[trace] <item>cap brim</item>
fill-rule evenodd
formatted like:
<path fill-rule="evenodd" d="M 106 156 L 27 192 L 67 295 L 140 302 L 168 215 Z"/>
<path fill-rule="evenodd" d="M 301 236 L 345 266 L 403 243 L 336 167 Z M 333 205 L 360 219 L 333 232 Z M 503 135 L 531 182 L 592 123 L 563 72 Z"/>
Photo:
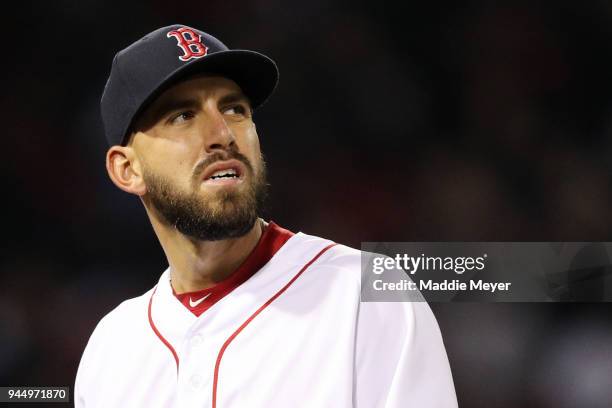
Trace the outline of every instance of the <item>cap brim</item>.
<path fill-rule="evenodd" d="M 254 51 L 246 50 L 227 50 L 211 54 L 176 69 L 159 82 L 145 99 L 132 117 L 132 121 L 124 130 L 122 144 L 126 143 L 127 133 L 135 118 L 166 89 L 189 76 L 199 73 L 205 73 L 216 74 L 231 79 L 239 85 L 245 95 L 249 98 L 252 108 L 255 109 L 263 105 L 274 90 L 278 82 L 279 72 L 277 67 L 273 60 L 264 55 Z"/>

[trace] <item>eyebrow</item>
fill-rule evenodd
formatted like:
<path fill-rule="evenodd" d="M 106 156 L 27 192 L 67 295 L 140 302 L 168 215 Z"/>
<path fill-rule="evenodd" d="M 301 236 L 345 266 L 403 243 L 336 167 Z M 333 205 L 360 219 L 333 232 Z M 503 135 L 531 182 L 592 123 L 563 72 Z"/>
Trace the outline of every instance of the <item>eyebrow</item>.
<path fill-rule="evenodd" d="M 152 115 L 155 118 L 161 118 L 167 115 L 168 113 L 187 109 L 193 109 L 199 106 L 200 102 L 194 98 L 170 98 L 162 102 L 157 106 L 153 108 Z M 231 92 L 219 99 L 218 104 L 222 105 L 240 102 L 246 103 L 249 105 L 249 109 L 252 110 L 250 100 L 242 92 Z"/>
<path fill-rule="evenodd" d="M 174 111 L 187 109 L 192 108 L 199 106 L 199 102 L 195 99 L 191 98 L 170 98 L 166 100 L 161 102 L 158 106 L 154 107 L 151 113 L 151 117 L 157 119 L 161 118 L 165 116 L 169 113 Z"/>
<path fill-rule="evenodd" d="M 249 105 L 249 109 L 251 109 L 252 110 L 250 101 L 247 96 L 240 92 L 232 92 L 228 94 L 219 99 L 219 104 L 227 104 L 239 102 L 247 103 Z"/>

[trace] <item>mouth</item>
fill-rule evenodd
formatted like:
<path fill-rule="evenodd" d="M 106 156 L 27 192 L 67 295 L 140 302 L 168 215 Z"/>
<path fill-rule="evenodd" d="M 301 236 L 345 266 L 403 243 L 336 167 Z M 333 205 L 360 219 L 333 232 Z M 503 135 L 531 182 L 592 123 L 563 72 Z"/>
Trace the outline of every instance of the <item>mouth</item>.
<path fill-rule="evenodd" d="M 239 160 L 229 160 L 225 161 L 217 162 L 209 166 L 204 173 L 202 179 L 204 184 L 211 185 L 229 185 L 241 183 L 243 181 L 245 173 L 245 167 Z"/>

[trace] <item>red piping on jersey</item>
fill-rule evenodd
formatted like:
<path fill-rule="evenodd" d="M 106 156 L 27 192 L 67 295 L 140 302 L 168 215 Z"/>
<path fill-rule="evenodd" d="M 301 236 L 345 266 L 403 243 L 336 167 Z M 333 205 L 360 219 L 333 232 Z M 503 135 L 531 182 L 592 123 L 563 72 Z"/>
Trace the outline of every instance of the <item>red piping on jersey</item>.
<path fill-rule="evenodd" d="M 177 354 L 175 350 L 172 346 L 161 334 L 157 329 L 153 321 L 151 312 L 153 296 L 156 292 L 157 286 L 156 286 L 153 291 L 151 295 L 148 307 L 148 315 L 149 323 L 151 327 L 154 332 L 162 342 L 170 351 L 175 359 L 177 370 L 178 375 L 179 363 L 179 359 Z"/>
<path fill-rule="evenodd" d="M 258 309 L 225 341 L 218 354 L 214 371 L 212 403 L 212 408 L 216 408 L 218 377 L 221 360 L 225 351 L 229 345 L 246 326 L 285 291 L 299 278 L 302 273 L 324 253 L 329 249 L 338 243 L 332 243 L 324 248 L 314 257 L 281 289 Z M 177 364 L 178 366 L 178 359 Z"/>

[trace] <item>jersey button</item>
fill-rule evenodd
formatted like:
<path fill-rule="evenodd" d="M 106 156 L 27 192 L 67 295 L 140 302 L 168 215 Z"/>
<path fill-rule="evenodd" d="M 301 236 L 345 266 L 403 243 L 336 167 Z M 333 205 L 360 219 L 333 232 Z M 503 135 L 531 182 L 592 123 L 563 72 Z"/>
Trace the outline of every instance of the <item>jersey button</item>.
<path fill-rule="evenodd" d="M 202 378 L 200 375 L 196 374 L 190 378 L 190 380 L 191 386 L 195 389 L 197 389 L 201 387 L 202 383 Z"/>
<path fill-rule="evenodd" d="M 201 335 L 194 335 L 190 341 L 192 347 L 196 347 L 200 345 L 201 344 L 203 340 Z"/>

